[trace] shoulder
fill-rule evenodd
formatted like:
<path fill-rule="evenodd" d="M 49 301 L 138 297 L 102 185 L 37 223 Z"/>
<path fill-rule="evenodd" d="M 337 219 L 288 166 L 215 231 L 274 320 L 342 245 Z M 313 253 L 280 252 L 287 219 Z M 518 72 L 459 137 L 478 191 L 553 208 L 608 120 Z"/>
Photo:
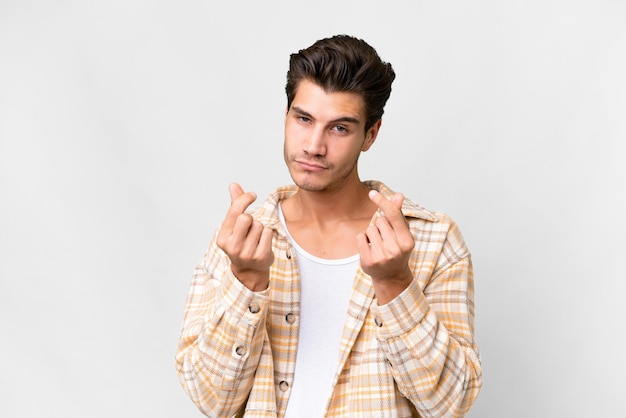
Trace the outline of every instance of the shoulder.
<path fill-rule="evenodd" d="M 412 201 L 412 200 L 405 196 L 401 211 L 408 220 L 412 218 L 419 219 L 429 222 L 437 222 L 440 214 L 429 210 Z M 389 200 L 396 192 L 380 181 L 369 180 L 364 182 L 370 188 L 378 191 L 383 196 Z"/>
<path fill-rule="evenodd" d="M 297 189 L 296 185 L 288 185 L 277 188 L 258 206 L 248 209 L 248 213 L 265 225 L 267 226 L 271 226 L 279 222 L 278 211 L 279 203 L 296 193 Z"/>
<path fill-rule="evenodd" d="M 430 210 L 423 207 L 405 196 L 402 208 L 402 211 L 417 242 L 430 248 L 439 247 L 441 251 L 448 251 L 454 253 L 458 257 L 463 257 L 469 254 L 459 227 L 452 217 L 444 213 Z M 370 187 L 377 190 L 387 198 L 391 198 L 396 192 L 381 182 L 377 181 L 367 181 L 366 184 Z"/>

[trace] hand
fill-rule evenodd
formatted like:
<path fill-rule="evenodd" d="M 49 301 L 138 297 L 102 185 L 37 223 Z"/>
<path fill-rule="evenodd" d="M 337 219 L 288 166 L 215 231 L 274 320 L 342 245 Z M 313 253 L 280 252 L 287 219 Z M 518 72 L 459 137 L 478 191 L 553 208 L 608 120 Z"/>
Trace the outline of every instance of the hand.
<path fill-rule="evenodd" d="M 384 215 L 379 218 L 363 232 L 357 235 L 357 244 L 360 255 L 361 266 L 364 272 L 371 276 L 379 305 L 385 304 L 401 293 L 412 280 L 412 273 L 409 267 L 408 262 L 415 243 L 414 238 L 400 209 L 404 200 L 404 196 L 396 193 L 389 201 L 373 189 L 369 194 L 370 199 L 380 208 Z"/>
<path fill-rule="evenodd" d="M 256 220 L 249 214 L 245 212 L 249 205 L 256 200 L 256 194 L 252 192 L 245 193 L 238 184 L 234 183 L 229 186 L 231 205 L 227 213 L 217 237 L 217 246 L 225 252 L 231 261 L 231 269 L 233 273 L 245 286 L 254 291 L 260 291 L 266 289 L 269 284 L 269 270 L 274 260 L 274 255 L 271 247 L 273 232 L 270 228 L 265 227 L 262 223 Z"/>

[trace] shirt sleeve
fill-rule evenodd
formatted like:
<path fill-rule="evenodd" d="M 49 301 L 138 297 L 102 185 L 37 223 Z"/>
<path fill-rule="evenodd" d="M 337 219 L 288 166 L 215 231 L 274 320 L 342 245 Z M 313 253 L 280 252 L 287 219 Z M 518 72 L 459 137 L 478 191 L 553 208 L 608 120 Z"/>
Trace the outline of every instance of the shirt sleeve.
<path fill-rule="evenodd" d="M 454 223 L 432 276 L 423 289 L 416 279 L 395 299 L 382 306 L 373 305 L 379 343 L 385 354 L 400 393 L 411 401 L 422 417 L 462 417 L 468 412 L 482 385 L 481 363 L 478 348 L 474 340 L 473 270 L 470 256 Z"/>
<path fill-rule="evenodd" d="M 261 292 L 254 292 L 246 288 L 232 273 L 228 257 L 216 246 L 216 233 L 203 259 L 194 272 L 185 308 L 181 334 L 176 355 L 176 366 L 181 384 L 192 400 L 201 411 L 208 416 L 222 417 L 234 415 L 245 402 L 251 388 L 255 371 L 258 364 L 266 331 L 265 325 L 268 302 L 268 290 Z"/>

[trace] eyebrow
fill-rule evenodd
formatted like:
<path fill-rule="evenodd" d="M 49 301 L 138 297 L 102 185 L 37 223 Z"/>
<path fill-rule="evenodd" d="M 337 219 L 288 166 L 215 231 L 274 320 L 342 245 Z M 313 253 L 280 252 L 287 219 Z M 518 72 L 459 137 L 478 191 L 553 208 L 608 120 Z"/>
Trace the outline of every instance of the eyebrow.
<path fill-rule="evenodd" d="M 350 116 L 343 116 L 338 118 L 331 121 L 330 122 L 330 123 L 334 123 L 341 122 L 350 123 L 358 125 L 361 122 L 358 118 Z M 300 108 L 296 106 L 292 106 L 291 109 L 295 112 L 303 116 L 307 117 L 311 119 L 315 119 L 311 114 Z"/>

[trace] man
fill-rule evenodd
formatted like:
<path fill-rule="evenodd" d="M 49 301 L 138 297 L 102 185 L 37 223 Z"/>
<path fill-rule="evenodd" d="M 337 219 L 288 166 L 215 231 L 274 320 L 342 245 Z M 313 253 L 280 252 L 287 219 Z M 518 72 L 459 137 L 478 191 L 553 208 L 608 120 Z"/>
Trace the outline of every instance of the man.
<path fill-rule="evenodd" d="M 284 158 L 295 185 L 277 189 L 256 211 L 247 210 L 257 196 L 235 184 L 230 185 L 231 205 L 202 262 L 195 271 L 188 298 L 177 356 L 177 367 L 181 383 L 197 406 L 208 416 L 286 417 L 461 417 L 468 412 L 481 387 L 481 366 L 473 332 L 473 280 L 470 256 L 457 227 L 449 217 L 423 209 L 379 182 L 361 182 L 357 166 L 359 155 L 373 145 L 381 126 L 381 118 L 395 75 L 390 64 L 382 62 L 374 49 L 363 41 L 346 35 L 321 40 L 291 56 L 286 88 L 288 101 L 285 122 Z"/>

